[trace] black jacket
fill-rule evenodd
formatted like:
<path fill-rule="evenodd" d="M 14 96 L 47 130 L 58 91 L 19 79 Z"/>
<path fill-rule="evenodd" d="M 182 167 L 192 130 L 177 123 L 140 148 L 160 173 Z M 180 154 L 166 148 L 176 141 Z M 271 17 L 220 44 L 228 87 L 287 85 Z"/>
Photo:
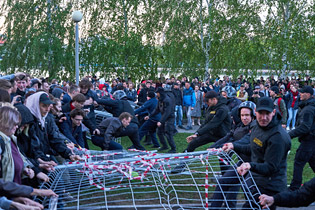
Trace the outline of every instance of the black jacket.
<path fill-rule="evenodd" d="M 307 206 L 311 204 L 311 203 L 315 201 L 315 178 L 314 178 L 307 182 L 298 190 L 290 192 L 291 191 L 287 191 L 274 195 L 274 203 L 276 206 L 289 207 L 296 207 Z"/>
<path fill-rule="evenodd" d="M 138 119 L 135 117 L 134 110 L 131 106 L 127 99 L 128 98 L 126 98 L 121 100 L 103 99 L 98 99 L 98 103 L 104 106 L 104 107 L 109 113 L 113 114 L 113 117 L 119 117 L 120 114 L 124 112 L 126 112 L 130 113 L 133 117 L 131 121 L 131 123 L 135 123 L 139 125 Z"/>
<path fill-rule="evenodd" d="M 92 104 L 90 105 L 84 106 L 84 109 L 90 109 L 90 111 L 87 115 L 87 116 L 90 120 L 92 124 L 93 122 L 93 126 L 96 126 L 96 121 L 94 109 L 94 104 Z M 90 88 L 86 94 L 83 95 L 85 95 L 87 100 L 90 98 L 94 99 L 93 100 L 93 101 L 97 101 L 98 100 L 98 96 L 97 96 L 96 92 L 95 92 L 92 90 Z"/>
<path fill-rule="evenodd" d="M 72 142 L 64 136 L 62 135 L 57 126 L 55 123 L 54 118 L 51 114 L 48 114 L 45 120 L 45 124 L 44 128 L 42 128 L 39 121 L 34 116 L 35 122 L 32 127 L 33 131 L 33 138 L 38 140 L 33 140 L 40 143 L 39 148 L 33 148 L 35 159 L 40 158 L 44 160 L 51 160 L 46 156 L 47 154 L 56 156 L 58 154 L 65 158 L 69 158 L 72 154 L 71 150 L 67 148 L 65 142 Z"/>
<path fill-rule="evenodd" d="M 230 131 L 231 127 L 231 118 L 229 114 L 228 115 L 229 110 L 227 106 L 226 105 L 227 101 L 225 97 L 220 97 L 217 104 L 216 105 L 212 107 L 208 107 L 205 112 L 205 120 L 204 122 L 197 131 L 198 135 L 202 135 L 208 133 L 210 133 L 215 136 L 222 138 L 223 137 Z"/>
<path fill-rule="evenodd" d="M 124 128 L 119 118 L 115 117 L 112 117 L 105 119 L 100 123 L 98 127 L 102 136 L 104 136 L 104 149 L 108 149 L 110 141 L 115 139 L 113 138 L 117 137 L 122 132 Z"/>
<path fill-rule="evenodd" d="M 315 121 L 314 123 L 315 115 L 315 99 L 311 98 L 307 100 L 299 102 L 299 106 L 301 110 L 298 112 L 297 121 L 297 125 L 295 129 L 290 132 L 289 133 L 290 137 L 292 138 L 299 137 L 299 141 L 305 145 L 307 147 L 311 147 L 311 148 L 315 146 Z"/>
<path fill-rule="evenodd" d="M 256 125 L 256 121 L 252 121 L 250 124 L 245 126 L 242 122 L 240 123 L 226 135 L 222 138 L 215 142 L 210 148 L 218 148 L 222 147 L 225 143 L 231 142 L 235 142 L 241 139 L 250 132 L 254 125 Z"/>
<path fill-rule="evenodd" d="M 285 130 L 281 127 L 281 117 L 280 113 L 276 113 L 271 122 L 265 127 L 260 127 L 258 121 L 256 127 L 255 125 L 251 131 L 250 138 L 250 145 L 242 146 L 234 143 L 234 151 L 252 155 L 251 156 L 251 163 L 250 161 L 251 168 L 250 170 L 259 188 L 265 188 L 263 189 L 279 192 L 286 189 L 287 179 L 286 181 L 287 159 L 287 154 L 290 149 L 291 145 L 291 141 L 290 137 Z"/>
<path fill-rule="evenodd" d="M 164 93 L 160 93 L 160 97 L 158 100 L 158 105 L 155 109 L 150 115 L 149 117 L 153 116 L 159 113 L 161 113 L 161 118 L 159 122 L 163 124 L 165 124 L 165 122 L 172 118 L 175 118 L 175 105 L 174 100 L 171 100 L 171 99 L 167 94 L 165 91 Z"/>
<path fill-rule="evenodd" d="M 179 89 L 175 89 L 173 88 L 172 92 L 173 92 L 175 99 L 175 105 L 179 105 L 182 106 L 183 102 L 183 94 L 181 90 L 182 89 L 177 88 Z"/>

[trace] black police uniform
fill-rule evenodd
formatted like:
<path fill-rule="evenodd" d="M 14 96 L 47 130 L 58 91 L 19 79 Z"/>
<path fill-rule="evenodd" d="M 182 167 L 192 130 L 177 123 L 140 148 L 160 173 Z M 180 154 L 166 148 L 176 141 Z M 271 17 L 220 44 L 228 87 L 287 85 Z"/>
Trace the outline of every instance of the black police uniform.
<path fill-rule="evenodd" d="M 225 136 L 229 131 L 230 133 L 231 125 L 231 118 L 229 114 L 228 115 L 229 109 L 226 105 L 227 101 L 226 98 L 220 96 L 216 105 L 212 107 L 208 107 L 205 114 L 205 120 L 203 124 L 202 124 L 195 134 L 197 134 L 197 138 L 193 139 L 189 144 L 186 150 L 188 152 L 192 152 L 197 148 L 208 143 L 217 141 L 218 140 Z"/>
<path fill-rule="evenodd" d="M 302 183 L 302 177 L 303 169 L 307 162 L 315 173 L 315 121 L 314 123 L 315 115 L 315 99 L 311 98 L 305 101 L 300 101 L 299 106 L 302 109 L 298 113 L 297 121 L 297 125 L 296 129 L 292 130 L 289 134 L 291 138 L 299 137 L 299 142 L 301 143 L 299 147 L 296 152 L 294 163 L 294 169 L 293 178 L 290 187 L 291 190 L 295 190 L 299 189 Z"/>

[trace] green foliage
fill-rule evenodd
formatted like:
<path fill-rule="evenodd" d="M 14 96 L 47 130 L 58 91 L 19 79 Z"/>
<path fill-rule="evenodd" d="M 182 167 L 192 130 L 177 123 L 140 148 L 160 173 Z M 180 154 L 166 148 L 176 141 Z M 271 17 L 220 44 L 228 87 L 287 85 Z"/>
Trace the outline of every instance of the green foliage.
<path fill-rule="evenodd" d="M 27 71 L 34 74 L 48 75 L 52 78 L 74 78 L 74 24 L 71 18 L 71 13 L 75 10 L 80 10 L 84 14 L 83 19 L 79 24 L 81 41 L 80 50 L 81 75 L 97 73 L 108 78 L 115 77 L 125 78 L 130 77 L 134 80 L 140 80 L 144 78 L 156 78 L 161 70 L 163 74 L 186 75 L 190 77 L 210 74 L 214 76 L 224 71 L 231 76 L 235 77 L 241 73 L 255 75 L 257 69 L 268 68 L 282 74 L 293 69 L 302 72 L 315 69 L 314 46 L 314 2 L 305 0 L 284 1 L 239 0 L 226 0 L 222 1 L 214 0 L 203 1 L 171 0 L 167 1 L 145 0 L 121 0 L 83 1 L 45 0 L 23 1 L 12 0 L 1 2 L 0 15 L 5 18 L 5 23 L 2 27 L 6 41 L 0 50 L 3 59 L 0 64 L 1 71 L 6 73 L 20 71 Z"/>

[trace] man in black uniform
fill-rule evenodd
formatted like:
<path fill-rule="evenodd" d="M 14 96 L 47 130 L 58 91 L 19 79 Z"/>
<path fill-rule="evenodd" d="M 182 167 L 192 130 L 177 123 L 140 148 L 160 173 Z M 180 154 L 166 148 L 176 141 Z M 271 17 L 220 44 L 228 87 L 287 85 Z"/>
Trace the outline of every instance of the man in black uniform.
<path fill-rule="evenodd" d="M 294 169 L 293 178 L 289 188 L 291 191 L 299 189 L 302 183 L 302 175 L 304 166 L 308 162 L 313 171 L 315 172 L 315 125 L 314 121 L 315 117 L 315 99 L 312 98 L 313 92 L 313 88 L 310 86 L 305 86 L 299 90 L 300 94 L 300 98 L 301 102 L 299 104 L 300 110 L 298 113 L 297 121 L 297 125 L 296 129 L 292 130 L 289 134 L 291 138 L 299 137 L 299 142 L 301 143 L 296 153 L 294 164 Z"/>
<path fill-rule="evenodd" d="M 238 153 L 251 154 L 251 162 L 246 162 L 236 169 L 242 177 L 250 170 L 255 181 L 260 191 L 265 194 L 274 195 L 286 189 L 287 154 L 290 149 L 291 145 L 290 137 L 282 127 L 281 124 L 281 115 L 274 108 L 273 101 L 268 97 L 263 97 L 258 99 L 256 107 L 256 117 L 257 125 L 251 130 L 250 141 L 250 145 L 230 144 L 223 145 L 223 150 L 233 149 Z M 247 201 L 242 208 L 245 208 L 251 206 Z M 276 206 L 272 205 L 270 209 L 276 209 Z M 253 183 L 248 183 L 249 187 Z M 254 198 L 258 201 L 258 196 Z M 252 192 L 252 194 L 257 194 L 256 192 Z"/>
<path fill-rule="evenodd" d="M 284 207 L 296 207 L 307 206 L 311 204 L 311 203 L 315 201 L 315 178 L 314 178 L 309 181 L 305 183 L 304 184 L 299 190 L 293 191 L 285 191 L 277 194 L 273 196 L 268 196 L 264 194 L 259 197 L 260 199 L 261 205 L 263 206 L 267 205 L 268 206 L 274 205 Z"/>
<path fill-rule="evenodd" d="M 156 108 L 149 116 L 149 118 L 159 113 L 160 112 L 162 116 L 159 122 L 157 122 L 158 130 L 158 136 L 162 145 L 162 147 L 158 150 L 161 151 L 168 149 L 168 147 L 165 140 L 164 135 L 166 136 L 168 143 L 171 148 L 168 152 L 169 153 L 176 153 L 176 146 L 173 137 L 175 130 L 175 124 L 174 126 L 175 119 L 175 115 L 174 113 L 175 109 L 175 105 L 174 100 L 171 100 L 171 99 L 165 92 L 163 88 L 159 87 L 156 92 L 158 99 L 158 104 Z"/>
<path fill-rule="evenodd" d="M 205 116 L 205 121 L 200 127 L 195 134 L 187 137 L 186 139 L 189 144 L 186 150 L 188 152 L 193 152 L 197 148 L 208 143 L 217 141 L 226 135 L 230 131 L 231 125 L 231 118 L 229 114 L 228 115 L 229 110 L 226 105 L 227 101 L 225 97 L 219 96 L 217 92 L 213 91 L 208 91 L 205 96 L 205 100 L 208 106 Z"/>

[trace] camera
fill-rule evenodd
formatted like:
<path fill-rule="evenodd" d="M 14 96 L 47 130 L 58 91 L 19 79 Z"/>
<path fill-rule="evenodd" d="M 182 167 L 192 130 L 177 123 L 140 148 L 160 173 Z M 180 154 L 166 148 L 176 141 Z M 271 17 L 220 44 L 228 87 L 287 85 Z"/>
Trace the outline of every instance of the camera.
<path fill-rule="evenodd" d="M 255 93 L 256 95 L 260 93 L 258 91 L 254 91 L 254 95 Z"/>

